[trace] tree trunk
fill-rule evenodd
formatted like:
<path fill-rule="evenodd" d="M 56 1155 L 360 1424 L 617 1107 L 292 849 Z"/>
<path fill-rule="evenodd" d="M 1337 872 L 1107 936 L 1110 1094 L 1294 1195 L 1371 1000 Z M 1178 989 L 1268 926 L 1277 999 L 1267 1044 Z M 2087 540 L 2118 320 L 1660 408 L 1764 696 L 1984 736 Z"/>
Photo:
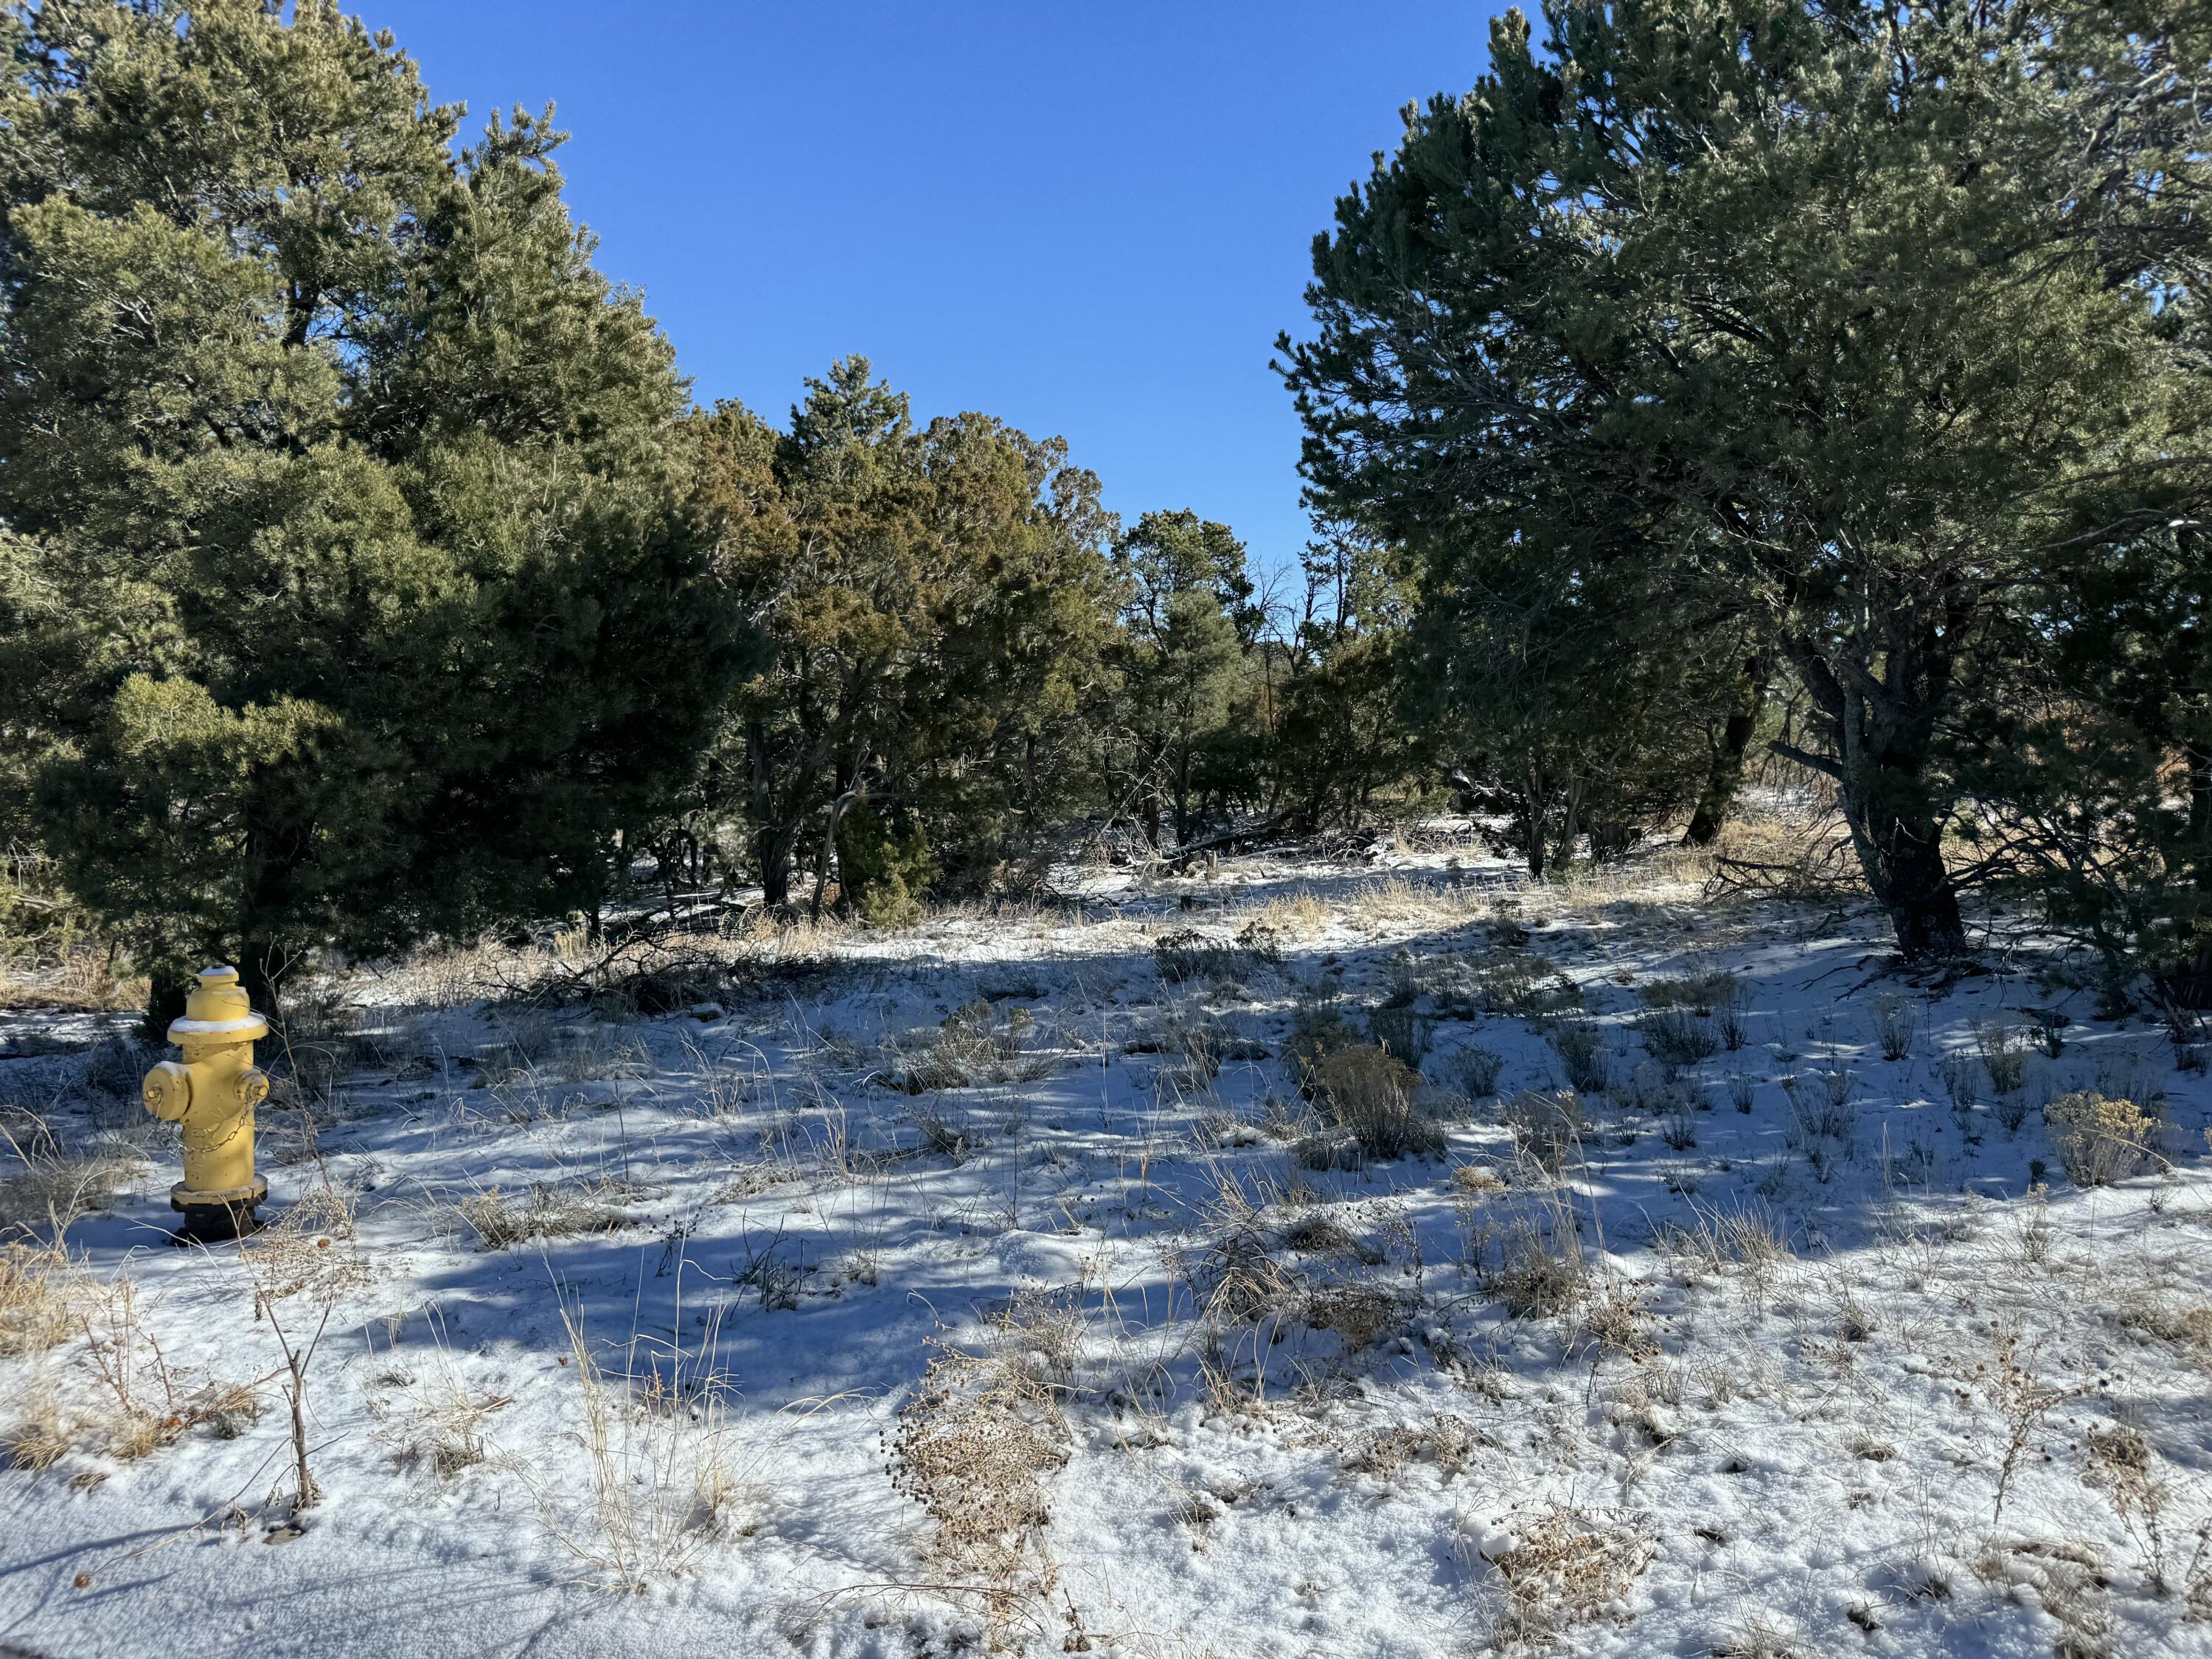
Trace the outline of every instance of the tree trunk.
<path fill-rule="evenodd" d="M 1544 793 L 1541 771 L 1531 765 L 1522 798 L 1525 847 L 1528 870 L 1532 879 L 1540 883 L 1546 874 L 1546 842 L 1544 825 Z"/>
<path fill-rule="evenodd" d="M 1847 779 L 1844 789 L 1844 811 L 1869 886 L 1889 917 L 1902 957 L 1909 963 L 1941 961 L 1965 955 L 1967 945 L 1957 893 L 1942 854 L 1940 825 L 1927 820 L 1918 822 L 1852 800 L 1855 793 Z"/>
<path fill-rule="evenodd" d="M 1729 712 L 1719 742 L 1711 757 L 1706 781 L 1683 838 L 1683 845 L 1692 847 L 1710 846 L 1717 837 L 1733 809 L 1742 786 L 1748 749 L 1756 728 L 1759 708 L 1771 672 L 1765 656 L 1754 656 L 1747 663 L 1737 702 Z"/>
<path fill-rule="evenodd" d="M 172 964 L 163 963 L 149 968 L 148 1001 L 141 1032 L 146 1041 L 166 1043 L 167 1029 L 172 1021 L 183 1017 L 191 983 L 190 971 L 180 971 Z"/>
<path fill-rule="evenodd" d="M 783 910 L 789 906 L 790 857 L 790 837 L 779 829 L 763 828 L 755 835 L 754 844 L 759 877 L 763 890 L 763 905 L 773 910 Z"/>
<path fill-rule="evenodd" d="M 819 921 L 824 892 L 836 853 L 838 834 L 843 817 L 859 797 L 859 789 L 855 787 L 847 789 L 840 794 L 830 809 L 822 845 L 822 850 L 811 907 L 810 920 Z M 841 903 L 846 896 L 841 893 Z"/>
<path fill-rule="evenodd" d="M 1884 640 L 1883 672 L 1878 679 L 1864 659 L 1830 656 L 1802 641 L 1790 642 L 1790 655 L 1826 729 L 1822 735 L 1834 752 L 1823 756 L 1778 742 L 1773 750 L 1836 779 L 1847 824 L 1869 888 L 1888 916 L 1902 957 L 1912 963 L 1947 961 L 1966 954 L 1966 941 L 1957 890 L 1946 866 L 1942 846 L 1945 801 L 1931 774 L 1937 718 L 1947 702 L 1952 667 L 1950 656 L 1928 630 L 1899 629 Z"/>
<path fill-rule="evenodd" d="M 2191 838 L 2200 848 L 2212 840 L 2212 749 L 2202 743 L 2191 741 L 2184 745 L 2189 797 L 2188 826 Z"/>

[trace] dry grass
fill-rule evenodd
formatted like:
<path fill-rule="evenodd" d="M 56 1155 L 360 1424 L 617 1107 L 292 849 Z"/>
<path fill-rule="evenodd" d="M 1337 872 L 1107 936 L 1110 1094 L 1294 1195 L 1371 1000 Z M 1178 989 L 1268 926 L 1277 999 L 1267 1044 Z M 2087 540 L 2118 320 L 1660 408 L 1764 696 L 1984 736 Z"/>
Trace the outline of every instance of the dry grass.
<path fill-rule="evenodd" d="M 109 951 L 88 944 L 71 944 L 41 963 L 19 961 L 0 962 L 0 1007 L 36 1007 L 89 1012 L 120 1011 L 143 1006 L 148 988 L 145 978 L 117 972 Z"/>
<path fill-rule="evenodd" d="M 1579 1100 L 1571 1091 L 1522 1091 L 1505 1106 L 1502 1116 L 1522 1159 L 1548 1176 L 1558 1177 L 1578 1153 L 1585 1121 Z"/>
<path fill-rule="evenodd" d="M 58 1246 L 12 1243 L 0 1246 L 0 1358 L 21 1358 L 58 1346 L 78 1328 L 97 1287 L 82 1265 Z"/>
<path fill-rule="evenodd" d="M 1709 853 L 1708 892 L 1713 896 L 1753 895 L 1803 902 L 1831 902 L 1865 893 L 1863 873 L 1839 815 L 1809 813 L 1791 817 L 1755 817 L 1730 820 Z"/>
<path fill-rule="evenodd" d="M 422 1470 L 444 1481 L 486 1463 L 489 1450 L 485 1431 L 489 1418 L 512 1402 L 512 1396 L 475 1390 L 466 1386 L 441 1352 L 435 1372 L 427 1382 L 407 1379 L 414 1392 L 405 1414 L 379 1429 L 378 1438 L 387 1447 L 397 1468 Z"/>
<path fill-rule="evenodd" d="M 1626 1602 L 1636 1579 L 1646 1571 L 1657 1555 L 1657 1534 L 1650 1516 L 1638 1513 L 1552 1504 L 1533 1512 L 1515 1515 L 1479 1540 L 1476 1549 L 1500 1577 L 1503 1603 L 1491 1624 L 1490 1645 L 1500 1650 L 1549 1644 L 1577 1627 L 1607 1619 L 1626 1619 Z"/>
<path fill-rule="evenodd" d="M 705 1359 L 714 1350 L 714 1327 L 692 1350 L 653 1344 L 632 1336 L 619 1374 L 610 1373 L 586 1337 L 581 1314 L 564 1301 L 562 1312 L 582 1424 L 569 1439 L 584 1452 L 589 1489 L 580 1507 L 542 1468 L 511 1465 L 533 1494 L 544 1528 L 580 1564 L 581 1583 L 612 1592 L 639 1594 L 688 1570 L 708 1547 L 730 1533 L 740 1491 L 733 1464 L 730 1384 Z"/>
<path fill-rule="evenodd" d="M 1661 1351 L 1653 1334 L 1652 1319 L 1646 1294 L 1632 1283 L 1609 1279 L 1582 1308 L 1579 1334 L 1580 1346 L 1601 1356 L 1621 1357 L 1639 1363 L 1656 1357 Z"/>
<path fill-rule="evenodd" d="M 628 1191 L 618 1183 L 596 1182 L 586 1184 L 536 1183 L 525 1194 L 510 1194 L 495 1186 L 470 1195 L 454 1206 L 454 1213 L 474 1232 L 481 1247 L 488 1250 L 507 1249 L 528 1242 L 613 1231 L 632 1224 L 634 1217 L 613 1200 Z"/>
<path fill-rule="evenodd" d="M 1497 1443 L 1490 1437 L 1455 1415 L 1442 1413 L 1425 1423 L 1403 1425 L 1369 1433 L 1347 1449 L 1341 1461 L 1346 1469 L 1389 1479 L 1413 1462 L 1429 1462 L 1444 1474 L 1457 1474 L 1473 1466 L 1479 1451 Z"/>
<path fill-rule="evenodd" d="M 0 1179 L 0 1236 L 40 1236 L 58 1241 L 71 1224 L 86 1214 L 106 1208 L 116 1193 L 137 1177 L 144 1161 L 130 1148 L 106 1144 L 81 1152 L 62 1148 L 41 1121 L 31 1118 L 13 1126 L 0 1123 L 0 1144 L 19 1167 L 17 1172 Z"/>
<path fill-rule="evenodd" d="M 1334 922 L 1334 913 L 1327 903 L 1309 890 L 1301 889 L 1254 907 L 1247 913 L 1253 921 L 1282 936 L 1310 939 Z"/>
<path fill-rule="evenodd" d="M 1723 1206 L 1704 1206 L 1692 1200 L 1689 1206 L 1691 1219 L 1686 1223 L 1663 1222 L 1653 1227 L 1653 1245 L 1668 1260 L 1679 1277 L 1689 1283 L 1735 1272 L 1759 1291 L 1792 1255 L 1780 1225 L 1768 1207 L 1753 1200 Z"/>
<path fill-rule="evenodd" d="M 920 1507 L 933 1528 L 933 1550 L 939 1564 L 955 1576 L 957 1590 L 977 1601 L 996 1633 L 1018 1622 L 1042 1630 L 1036 1606 L 1054 1588 L 1058 1575 L 1043 1536 L 1051 1522 L 1048 1478 L 1068 1459 L 1069 1434 L 1060 1407 L 1054 1352 L 1066 1352 L 1065 1320 L 1051 1321 L 1062 1334 L 1035 1341 L 1035 1322 L 1017 1307 L 978 1351 L 937 1337 L 923 1377 L 885 1441 L 893 1487 Z"/>
<path fill-rule="evenodd" d="M 1404 1324 L 1409 1310 L 1407 1300 L 1379 1285 L 1357 1281 L 1316 1288 L 1307 1297 L 1304 1318 L 1309 1328 L 1335 1333 L 1348 1353 L 1369 1347 Z"/>
<path fill-rule="evenodd" d="M 936 1029 L 925 1028 L 884 1043 L 883 1080 L 910 1095 L 991 1085 L 1034 1081 L 1050 1074 L 1055 1064 L 1051 1056 L 1030 1051 L 1037 1025 L 1029 1009 L 1017 1006 L 1000 1010 L 981 998 L 954 1011 Z"/>
<path fill-rule="evenodd" d="M 58 1270 L 72 1277 L 67 1296 L 76 1346 L 71 1353 L 78 1381 L 65 1400 L 49 1373 L 29 1390 L 21 1413 L 0 1435 L 12 1463 L 30 1469 L 47 1468 L 79 1449 L 125 1463 L 144 1458 L 198 1430 L 233 1439 L 261 1414 L 264 1406 L 255 1388 L 172 1364 L 149 1328 L 135 1285 L 121 1277 L 101 1284 L 65 1263 Z"/>
<path fill-rule="evenodd" d="M 1233 1191 L 1225 1191 L 1218 1204 L 1212 1237 L 1206 1243 L 1174 1252 L 1170 1264 L 1189 1292 L 1195 1316 L 1217 1339 L 1248 1325 L 1268 1322 L 1279 1325 L 1296 1313 L 1303 1304 L 1304 1288 L 1297 1273 L 1276 1260 L 1258 1209 Z"/>
<path fill-rule="evenodd" d="M 0 1428 L 0 1456 L 4 1456 L 4 1468 L 31 1473 L 43 1471 L 56 1465 L 79 1443 L 82 1437 L 75 1423 L 63 1417 L 50 1376 L 41 1378 L 28 1389 L 15 1418 Z"/>
<path fill-rule="evenodd" d="M 1498 1230 L 1480 1229 L 1470 1249 L 1485 1293 L 1498 1301 L 1510 1317 L 1542 1319 L 1559 1316 L 1578 1309 L 1591 1294 L 1592 1278 L 1572 1212 L 1563 1203 L 1552 1200 L 1523 1208 Z"/>
<path fill-rule="evenodd" d="M 1442 1151 L 1446 1142 L 1441 1129 L 1417 1104 L 1416 1097 L 1423 1084 L 1419 1073 L 1379 1046 L 1359 1045 L 1325 1054 L 1309 1068 L 1316 1097 L 1333 1124 L 1351 1134 L 1367 1158 L 1390 1158 L 1433 1155 Z"/>

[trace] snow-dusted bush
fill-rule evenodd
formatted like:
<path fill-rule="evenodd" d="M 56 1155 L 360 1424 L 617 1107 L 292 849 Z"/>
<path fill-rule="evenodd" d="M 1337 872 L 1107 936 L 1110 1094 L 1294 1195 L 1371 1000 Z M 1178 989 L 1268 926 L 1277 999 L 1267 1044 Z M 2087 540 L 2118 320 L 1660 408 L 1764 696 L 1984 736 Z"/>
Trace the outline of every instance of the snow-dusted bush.
<path fill-rule="evenodd" d="M 1369 1018 L 1369 1035 L 1372 1042 L 1409 1066 L 1418 1067 L 1429 1053 L 1432 1039 L 1432 1024 L 1410 1006 L 1395 1005 L 1376 1008 Z"/>
<path fill-rule="evenodd" d="M 2133 1176 L 2154 1158 L 2160 1127 L 2157 1118 L 2146 1115 L 2132 1101 L 2108 1099 L 2092 1091 L 2060 1095 L 2044 1108 L 2044 1117 L 2063 1169 L 2076 1187 L 2107 1186 Z"/>
<path fill-rule="evenodd" d="M 1870 1016 L 1874 1033 L 1884 1059 L 1892 1061 L 1903 1060 L 1908 1054 L 1919 1028 L 1921 1015 L 1919 1005 L 1908 998 L 1890 993 L 1876 998 Z"/>
<path fill-rule="evenodd" d="M 1522 949 L 1504 949 L 1492 951 L 1469 964 L 1462 975 L 1472 1006 L 1484 1013 L 1535 1018 L 1565 1012 L 1582 1006 L 1581 988 L 1547 958 Z"/>
<path fill-rule="evenodd" d="M 1954 1115 L 1962 1122 L 1971 1115 L 1977 1095 L 1977 1066 L 1973 1057 L 1961 1049 L 1946 1053 L 1939 1064 L 1938 1069 Z"/>
<path fill-rule="evenodd" d="M 1359 1035 L 1343 1015 L 1333 994 L 1310 991 L 1302 994 L 1294 1012 L 1285 1055 L 1298 1088 L 1310 1095 L 1315 1091 L 1313 1068 L 1327 1054 L 1358 1044 Z"/>
<path fill-rule="evenodd" d="M 1451 1068 L 1455 1085 L 1471 1100 L 1478 1101 L 1495 1096 L 1504 1064 L 1503 1056 L 1485 1047 L 1473 1046 L 1458 1050 L 1452 1057 Z"/>
<path fill-rule="evenodd" d="M 1718 1052 L 1722 1039 L 1711 1021 L 1684 1007 L 1668 1007 L 1651 1010 L 1640 1018 L 1637 1027 L 1647 1049 L 1655 1060 L 1674 1066 L 1695 1065 Z"/>
<path fill-rule="evenodd" d="M 1710 1018 L 1722 1006 L 1741 1000 L 1741 984 L 1732 972 L 1722 969 L 1711 969 L 1683 976 L 1656 979 L 1644 982 L 1638 989 L 1642 1000 L 1650 1009 L 1687 1008 L 1701 1018 Z"/>
<path fill-rule="evenodd" d="M 2000 1097 L 2017 1093 L 2026 1084 L 2028 1054 L 2025 1036 L 2018 1028 L 1999 1021 L 1984 1024 L 1978 1032 L 1978 1047 L 1993 1091 Z"/>
<path fill-rule="evenodd" d="M 1161 980 L 1174 985 L 1204 980 L 1230 980 L 1237 976 L 1244 963 L 1242 953 L 1228 943 L 1210 938 L 1194 929 L 1183 928 L 1164 933 L 1153 942 L 1152 953 Z"/>

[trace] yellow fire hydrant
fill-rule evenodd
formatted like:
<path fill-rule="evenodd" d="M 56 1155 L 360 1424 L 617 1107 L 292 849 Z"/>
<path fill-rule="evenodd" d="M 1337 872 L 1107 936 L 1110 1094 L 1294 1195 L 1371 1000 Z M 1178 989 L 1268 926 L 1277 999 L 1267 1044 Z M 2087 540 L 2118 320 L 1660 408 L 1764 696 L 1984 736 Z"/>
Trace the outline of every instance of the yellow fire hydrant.
<path fill-rule="evenodd" d="M 181 1125 L 185 1179 L 171 1188 L 171 1207 L 185 1215 L 184 1237 L 200 1241 L 228 1240 L 259 1226 L 256 1207 L 267 1198 L 268 1182 L 254 1171 L 254 1109 L 269 1094 L 269 1078 L 252 1063 L 252 1043 L 269 1031 L 264 1018 L 252 1009 L 234 968 L 216 965 L 202 971 L 182 1017 L 168 1027 L 168 1040 L 182 1048 L 183 1062 L 162 1061 L 146 1075 L 143 1090 L 146 1106 L 156 1117 Z"/>

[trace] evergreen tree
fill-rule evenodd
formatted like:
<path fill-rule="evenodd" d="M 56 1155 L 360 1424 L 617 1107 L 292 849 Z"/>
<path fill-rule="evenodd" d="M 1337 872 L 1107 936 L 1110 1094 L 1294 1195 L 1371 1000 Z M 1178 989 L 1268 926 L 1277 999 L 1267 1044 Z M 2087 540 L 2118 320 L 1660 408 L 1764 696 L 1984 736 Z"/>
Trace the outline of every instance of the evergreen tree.
<path fill-rule="evenodd" d="M 1069 465 L 1060 441 L 1039 441 L 980 414 L 939 419 L 917 430 L 905 397 L 872 380 L 866 360 L 850 358 L 813 381 L 785 434 L 734 404 L 700 418 L 704 512 L 765 650 L 728 703 L 709 811 L 740 823 L 768 903 L 787 905 L 793 870 L 807 860 L 824 881 L 842 850 L 849 902 L 884 920 L 926 884 L 975 892 L 1006 878 L 1009 861 L 1036 852 L 1083 787 L 1079 714 L 1096 677 L 1108 614 L 1104 544 L 1111 531 L 1093 476 Z M 880 902 L 863 891 L 876 878 L 889 890 Z"/>
<path fill-rule="evenodd" d="M 1493 71 L 1468 94 L 1409 111 L 1406 137 L 1316 245 L 1316 338 L 1285 352 L 1309 433 L 1305 465 L 1327 507 L 1449 564 L 1454 541 L 1483 560 L 1509 535 L 1552 523 L 1632 523 L 1690 613 L 1747 625 L 1804 685 L 1818 717 L 1802 762 L 1835 778 L 1860 863 L 1908 958 L 1944 957 L 1964 947 L 1957 889 L 1943 849 L 1965 784 L 1946 758 L 1962 709 L 1995 691 L 2014 622 L 2049 602 L 2072 550 L 2126 538 L 2154 501 L 2203 499 L 2199 394 L 2187 369 L 2196 292 L 2158 276 L 2176 191 L 2147 191 L 2111 142 L 2134 97 L 2100 81 L 2165 46 L 2119 40 L 2106 13 L 2077 3 L 1909 7 L 1777 0 L 1645 0 L 1601 8 L 1554 0 L 1543 53 L 1517 12 L 1492 27 Z M 1548 497 L 1553 480 L 1576 493 L 1569 513 Z M 2188 176 L 2202 152 L 2170 152 Z"/>
<path fill-rule="evenodd" d="M 675 425 L 684 397 L 668 349 L 631 293 L 608 285 L 563 207 L 548 122 L 520 116 L 456 155 L 457 110 L 430 105 L 407 58 L 327 3 L 303 0 L 289 19 L 255 0 L 9 0 L 1 14 L 12 50 L 0 113 L 0 518 L 12 532 L 0 594 L 0 666 L 9 725 L 35 752 L 36 815 L 71 887 L 119 931 L 155 976 L 157 1016 L 196 957 L 232 954 L 262 998 L 300 952 L 323 945 L 382 952 L 433 932 L 599 905 L 613 874 L 617 835 L 686 775 L 731 671 L 737 630 L 684 510 L 690 466 Z"/>
<path fill-rule="evenodd" d="M 1310 832 L 1334 820 L 1350 828 L 1369 810 L 1379 791 L 1409 779 L 1425 759 L 1413 724 L 1407 720 L 1402 667 L 1414 589 L 1395 550 L 1375 543 L 1348 524 L 1323 522 L 1302 553 L 1303 604 L 1287 643 L 1281 708 L 1268 764 L 1290 821 Z"/>
<path fill-rule="evenodd" d="M 1228 527 L 1186 510 L 1148 513 L 1115 546 L 1115 562 L 1122 595 L 1115 661 L 1121 673 L 1115 792 L 1118 801 L 1136 811 L 1152 847 L 1159 847 L 1164 811 L 1178 846 L 1194 839 L 1207 795 L 1231 790 L 1231 707 L 1243 684 L 1243 667 L 1264 623 L 1246 567 L 1245 548 Z"/>

